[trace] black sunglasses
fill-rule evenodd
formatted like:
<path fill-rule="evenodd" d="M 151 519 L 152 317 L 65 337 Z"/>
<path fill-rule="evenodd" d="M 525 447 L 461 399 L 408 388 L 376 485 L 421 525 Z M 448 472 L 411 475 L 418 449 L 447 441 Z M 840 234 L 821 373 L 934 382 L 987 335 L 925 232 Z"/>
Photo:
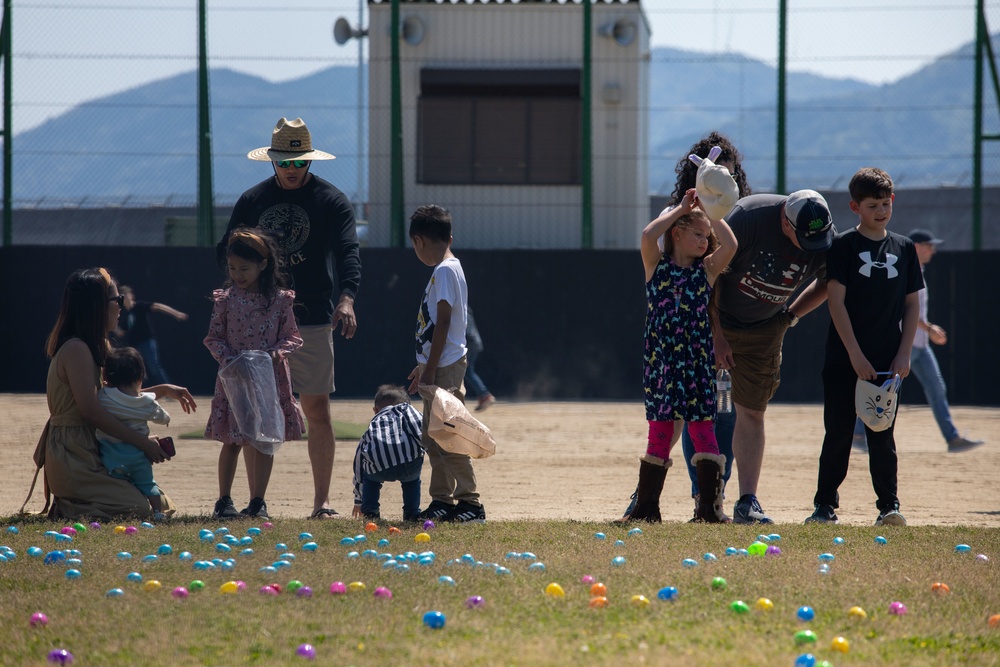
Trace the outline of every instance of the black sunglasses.
<path fill-rule="evenodd" d="M 283 160 L 275 162 L 275 163 L 279 168 L 286 169 L 294 165 L 295 168 L 300 169 L 305 168 L 309 164 L 309 160 Z"/>
<path fill-rule="evenodd" d="M 125 297 L 123 294 L 119 294 L 108 298 L 108 302 L 116 302 L 119 307 L 122 308 L 124 307 L 124 303 Z"/>

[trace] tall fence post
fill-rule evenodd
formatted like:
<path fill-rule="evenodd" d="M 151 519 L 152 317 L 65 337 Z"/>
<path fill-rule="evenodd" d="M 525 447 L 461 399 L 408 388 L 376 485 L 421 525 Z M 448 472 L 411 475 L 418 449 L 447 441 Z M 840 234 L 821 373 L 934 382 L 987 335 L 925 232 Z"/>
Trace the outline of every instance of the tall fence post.
<path fill-rule="evenodd" d="M 11 0 L 4 0 L 4 10 L 0 32 L 0 57 L 3 63 L 3 147 L 3 247 L 9 247 L 12 242 L 12 86 L 12 42 L 11 19 Z"/>
<path fill-rule="evenodd" d="M 198 244 L 205 247 L 214 245 L 216 241 L 214 229 L 214 201 L 212 177 L 211 133 L 206 26 L 206 0 L 199 0 L 199 49 L 198 96 L 198 181 L 198 212 L 197 216 Z"/>
<path fill-rule="evenodd" d="M 400 19 L 399 0 L 392 0 L 391 9 L 391 134 L 391 190 L 390 213 L 390 246 L 399 248 L 404 247 L 404 191 L 401 90 L 400 57 Z"/>
<path fill-rule="evenodd" d="M 775 192 L 779 194 L 786 194 L 786 86 L 786 58 L 787 42 L 786 38 L 787 26 L 787 0 L 780 0 L 779 7 L 778 55 L 777 108 L 776 167 L 776 185 Z"/>
<path fill-rule="evenodd" d="M 582 145 L 581 149 L 582 169 L 581 206 L 582 210 L 581 223 L 581 244 L 584 249 L 593 249 L 593 192 L 592 183 L 593 179 L 592 160 L 592 88 L 591 84 L 592 68 L 592 0 L 582 0 L 583 10 L 583 41 L 582 104 Z"/>

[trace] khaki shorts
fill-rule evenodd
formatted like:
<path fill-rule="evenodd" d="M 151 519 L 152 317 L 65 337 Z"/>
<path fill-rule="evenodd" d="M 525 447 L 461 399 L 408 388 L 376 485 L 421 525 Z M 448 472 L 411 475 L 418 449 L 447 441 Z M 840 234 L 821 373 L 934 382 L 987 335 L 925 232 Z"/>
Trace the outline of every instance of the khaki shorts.
<path fill-rule="evenodd" d="M 733 402 L 750 409 L 763 412 L 779 387 L 783 337 L 788 327 L 788 318 L 780 312 L 772 320 L 761 326 L 751 329 L 732 329 L 724 328 L 723 332 L 732 349 L 735 367 L 731 369 Z"/>
<path fill-rule="evenodd" d="M 332 393 L 335 389 L 334 380 L 334 362 L 333 331 L 330 325 L 313 325 L 299 327 L 300 335 L 304 342 L 302 347 L 288 357 L 293 391 L 300 395 L 319 395 Z"/>

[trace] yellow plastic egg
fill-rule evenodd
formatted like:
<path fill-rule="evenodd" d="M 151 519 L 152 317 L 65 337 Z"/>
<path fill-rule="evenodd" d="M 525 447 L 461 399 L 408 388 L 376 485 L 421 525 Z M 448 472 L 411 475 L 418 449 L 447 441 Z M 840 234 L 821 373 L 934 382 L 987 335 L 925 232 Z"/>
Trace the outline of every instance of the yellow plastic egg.
<path fill-rule="evenodd" d="M 860 619 L 867 619 L 867 614 L 864 609 L 858 606 L 854 606 L 849 609 L 848 614 L 850 617 Z"/>
<path fill-rule="evenodd" d="M 238 584 L 234 581 L 229 581 L 222 584 L 219 589 L 219 592 L 225 594 L 234 594 L 238 592 Z"/>
<path fill-rule="evenodd" d="M 366 586 L 363 582 L 359 581 L 354 581 L 347 585 L 348 590 L 354 592 L 360 592 L 366 590 Z"/>
<path fill-rule="evenodd" d="M 431 537 L 427 532 L 423 532 L 415 535 L 414 540 L 418 543 L 425 543 L 431 541 Z"/>
<path fill-rule="evenodd" d="M 850 647 L 849 642 L 846 638 L 842 636 L 838 636 L 832 640 L 831 649 L 845 654 L 849 652 Z"/>
<path fill-rule="evenodd" d="M 156 591 L 162 588 L 162 584 L 157 580 L 150 580 L 144 583 L 144 589 L 149 592 Z"/>
<path fill-rule="evenodd" d="M 545 594 L 550 597 L 561 598 L 565 597 L 565 592 L 563 588 L 557 583 L 554 582 L 547 585 L 545 589 Z"/>
<path fill-rule="evenodd" d="M 117 534 L 124 534 L 126 530 L 125 526 L 124 526 L 119 525 L 114 528 L 114 532 Z"/>
<path fill-rule="evenodd" d="M 644 608 L 650 606 L 650 600 L 643 595 L 638 594 L 632 596 L 630 601 L 632 605 L 640 608 Z"/>
<path fill-rule="evenodd" d="M 774 603 L 768 598 L 761 597 L 756 601 L 755 606 L 757 610 L 764 611 L 772 611 L 774 607 Z"/>

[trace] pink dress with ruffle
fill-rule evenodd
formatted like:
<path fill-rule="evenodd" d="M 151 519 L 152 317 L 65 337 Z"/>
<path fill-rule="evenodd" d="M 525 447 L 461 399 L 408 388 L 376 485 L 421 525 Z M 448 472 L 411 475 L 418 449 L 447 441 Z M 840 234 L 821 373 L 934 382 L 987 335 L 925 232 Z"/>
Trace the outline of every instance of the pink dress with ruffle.
<path fill-rule="evenodd" d="M 264 295 L 233 286 L 226 290 L 213 291 L 214 305 L 208 334 L 203 342 L 222 367 L 234 359 L 244 350 L 278 351 L 280 359 L 274 366 L 279 400 L 285 420 L 285 441 L 301 439 L 304 427 L 302 414 L 293 395 L 287 357 L 303 345 L 293 314 L 294 291 L 280 289 L 270 304 Z M 209 419 L 204 437 L 226 443 L 240 443 L 246 441 L 240 432 L 221 383 L 217 378 Z"/>

